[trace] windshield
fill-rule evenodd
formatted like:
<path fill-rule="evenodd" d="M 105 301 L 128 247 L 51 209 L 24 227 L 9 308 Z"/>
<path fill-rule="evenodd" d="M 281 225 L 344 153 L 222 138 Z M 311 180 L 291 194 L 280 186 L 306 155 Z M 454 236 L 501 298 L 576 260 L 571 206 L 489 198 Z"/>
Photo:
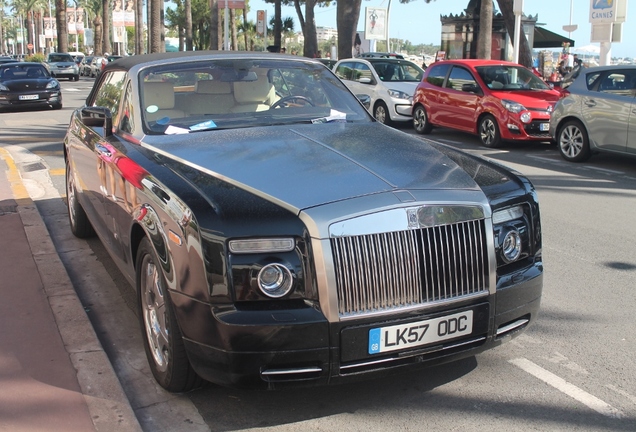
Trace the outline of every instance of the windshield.
<path fill-rule="evenodd" d="M 372 121 L 364 107 L 331 72 L 321 64 L 307 61 L 295 61 L 272 59 L 226 59 L 178 63 L 144 69 L 140 74 L 140 95 L 146 132 L 152 134 L 188 133 L 207 130 L 305 123 L 350 122 L 367 122 Z"/>
<path fill-rule="evenodd" d="M 74 62 L 74 60 L 72 56 L 68 54 L 56 54 L 54 55 L 49 55 L 48 62 Z"/>
<path fill-rule="evenodd" d="M 519 66 L 493 65 L 495 66 L 486 66 L 476 67 L 477 72 L 483 81 L 490 89 L 497 90 L 513 91 L 520 90 L 549 90 L 550 88 L 546 83 L 539 78 L 529 69 Z"/>
<path fill-rule="evenodd" d="M 382 81 L 401 82 L 419 82 L 421 79 L 424 72 L 422 69 L 413 63 L 406 61 L 393 62 L 387 61 L 373 61 L 372 64 L 378 75 Z"/>
<path fill-rule="evenodd" d="M 39 64 L 27 64 L 16 62 L 17 63 L 7 64 L 0 67 L 0 79 L 4 80 L 15 79 L 31 79 L 48 78 L 49 74 L 46 68 Z"/>

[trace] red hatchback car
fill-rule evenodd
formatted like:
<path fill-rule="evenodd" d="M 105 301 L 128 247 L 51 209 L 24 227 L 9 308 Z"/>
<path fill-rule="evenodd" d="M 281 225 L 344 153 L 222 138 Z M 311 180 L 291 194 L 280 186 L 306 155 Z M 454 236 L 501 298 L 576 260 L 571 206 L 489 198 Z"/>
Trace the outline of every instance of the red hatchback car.
<path fill-rule="evenodd" d="M 415 130 L 422 134 L 430 133 L 434 126 L 441 126 L 478 134 L 483 145 L 491 148 L 500 146 L 503 141 L 512 140 L 537 141 L 550 141 L 549 122 L 554 106 L 560 97 L 560 93 L 550 87 L 530 70 L 516 63 L 488 60 L 465 59 L 463 60 L 448 60 L 435 63 L 427 68 L 426 72 L 416 90 L 413 102 L 413 122 Z"/>

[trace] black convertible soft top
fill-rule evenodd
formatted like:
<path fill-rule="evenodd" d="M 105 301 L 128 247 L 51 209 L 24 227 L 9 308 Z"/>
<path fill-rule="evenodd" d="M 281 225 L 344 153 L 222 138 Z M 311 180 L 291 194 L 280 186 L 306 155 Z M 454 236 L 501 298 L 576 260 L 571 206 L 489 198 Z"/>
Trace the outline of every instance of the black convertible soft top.
<path fill-rule="evenodd" d="M 272 58 L 287 59 L 296 58 L 294 59 L 312 60 L 308 58 L 282 54 L 277 54 L 265 52 L 235 51 L 214 51 L 208 50 L 206 51 L 183 51 L 177 52 L 155 53 L 129 56 L 123 57 L 107 64 L 104 70 L 116 69 L 121 70 L 128 70 L 137 65 L 148 62 L 183 58 L 194 57 L 216 56 L 237 57 L 246 57 L 250 58 L 266 56 Z"/>

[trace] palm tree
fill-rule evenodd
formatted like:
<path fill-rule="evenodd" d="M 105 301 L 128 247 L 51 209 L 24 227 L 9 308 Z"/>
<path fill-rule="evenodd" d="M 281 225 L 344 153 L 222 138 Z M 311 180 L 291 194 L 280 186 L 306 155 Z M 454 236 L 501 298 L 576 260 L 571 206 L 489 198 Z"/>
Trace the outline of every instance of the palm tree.
<path fill-rule="evenodd" d="M 102 55 L 103 27 L 103 19 L 102 12 L 103 14 L 102 6 L 103 8 L 102 0 L 83 0 L 81 4 L 84 7 L 88 14 L 88 19 L 92 19 L 93 28 L 94 54 L 97 55 Z"/>
<path fill-rule="evenodd" d="M 102 43 L 101 45 L 102 49 L 102 53 L 112 53 L 112 50 L 110 42 L 110 17 L 111 11 L 110 4 L 110 0 L 102 0 L 102 12 L 103 10 L 102 19 Z"/>
<path fill-rule="evenodd" d="M 33 11 L 41 0 L 14 0 L 12 5 L 12 9 L 14 13 L 26 19 L 25 25 L 27 33 L 27 43 L 35 45 L 35 40 L 33 16 Z M 59 28 L 58 30 L 58 37 L 59 35 Z"/>
<path fill-rule="evenodd" d="M 162 37 L 164 35 L 163 10 L 163 0 L 147 0 L 150 6 L 149 23 L 150 49 L 149 51 L 153 53 L 158 52 L 165 52 L 165 42 Z"/>

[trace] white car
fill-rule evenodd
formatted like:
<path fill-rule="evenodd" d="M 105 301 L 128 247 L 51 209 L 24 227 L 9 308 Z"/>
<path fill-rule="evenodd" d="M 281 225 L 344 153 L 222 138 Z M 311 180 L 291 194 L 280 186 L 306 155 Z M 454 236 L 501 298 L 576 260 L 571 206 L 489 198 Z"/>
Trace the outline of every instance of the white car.
<path fill-rule="evenodd" d="M 369 110 L 378 121 L 387 124 L 412 121 L 412 105 L 413 95 L 417 86 L 421 79 L 424 72 L 419 66 L 407 60 L 388 58 L 351 58 L 341 60 L 335 64 L 333 69 L 335 73 L 354 94 L 358 95 L 362 94 L 367 95 L 371 98 Z"/>

